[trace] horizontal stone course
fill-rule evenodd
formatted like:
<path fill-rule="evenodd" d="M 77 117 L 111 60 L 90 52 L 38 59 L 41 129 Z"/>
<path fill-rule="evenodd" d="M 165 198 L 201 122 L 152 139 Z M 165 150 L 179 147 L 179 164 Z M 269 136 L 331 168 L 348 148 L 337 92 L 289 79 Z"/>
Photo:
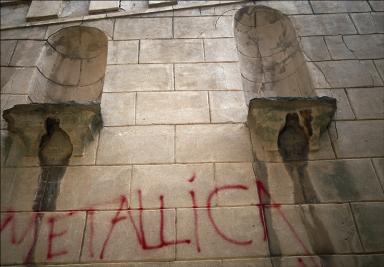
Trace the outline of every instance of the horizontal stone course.
<path fill-rule="evenodd" d="M 202 63 L 198 64 L 175 64 L 175 90 L 241 90 L 241 84 L 240 73 L 239 68 L 237 63 Z"/>
<path fill-rule="evenodd" d="M 176 162 L 184 163 L 185 162 L 218 162 L 222 161 L 229 162 L 252 161 L 251 147 L 249 135 L 249 130 L 242 124 L 219 124 L 215 125 L 176 125 Z"/>
<path fill-rule="evenodd" d="M 172 38 L 172 18 L 118 18 L 116 21 L 114 33 L 114 39 L 117 40 L 140 39 L 149 39 L 168 38 Z"/>
<path fill-rule="evenodd" d="M 376 87 L 372 88 L 353 88 L 346 90 L 351 103 L 352 108 L 353 108 L 358 119 L 384 119 L 384 87 Z"/>
<path fill-rule="evenodd" d="M 44 43 L 43 41 L 25 40 L 20 40 L 18 42 L 11 60 L 10 65 L 15 66 L 35 66 L 43 49 Z"/>
<path fill-rule="evenodd" d="M 325 14 L 323 15 L 296 15 L 291 17 L 293 21 L 295 27 L 299 36 L 318 35 L 328 35 L 351 34 L 355 34 L 356 30 L 351 20 L 347 14 Z"/>
<path fill-rule="evenodd" d="M 136 97 L 136 93 L 103 93 L 101 101 L 101 106 L 103 122 L 103 126 L 120 126 L 135 125 L 135 111 Z"/>
<path fill-rule="evenodd" d="M 137 94 L 136 124 L 172 124 L 195 123 L 210 123 L 209 109 L 208 96 L 207 92 L 199 92 L 141 92 Z"/>
<path fill-rule="evenodd" d="M 132 126 L 130 127 L 107 127 L 102 130 L 101 133 L 99 144 L 97 163 L 102 165 L 146 163 L 172 163 L 174 160 L 174 126 Z"/>
<path fill-rule="evenodd" d="M 135 40 L 136 41 L 109 41 L 108 44 L 108 51 L 107 64 L 121 64 L 134 63 L 138 63 L 138 49 L 139 41 Z"/>
<path fill-rule="evenodd" d="M 231 61 L 238 61 L 237 51 L 236 46 L 235 39 L 233 38 L 217 38 L 213 39 L 204 39 L 204 43 L 205 59 L 206 62 L 210 62 Z"/>
<path fill-rule="evenodd" d="M 233 37 L 233 33 L 232 26 L 233 18 L 230 16 L 214 16 L 210 17 L 209 16 L 205 17 L 201 17 L 197 20 L 196 18 L 192 17 L 175 17 L 174 22 L 174 38 L 204 38 L 227 37 Z"/>
<path fill-rule="evenodd" d="M 216 123 L 233 122 L 245 122 L 247 117 L 248 110 L 245 101 L 244 93 L 241 91 L 210 91 L 209 94 L 210 105 L 211 117 L 212 122 Z"/>
<path fill-rule="evenodd" d="M 141 91 L 164 91 L 173 90 L 173 72 L 172 65 L 166 64 L 131 64 L 129 65 L 109 65 L 106 70 L 104 86 L 103 88 L 104 92 L 118 92 Z"/>
<path fill-rule="evenodd" d="M 9 40 L 5 41 L 1 41 L 1 66 L 7 66 L 10 62 L 12 56 L 17 42 L 16 40 Z"/>
<path fill-rule="evenodd" d="M 167 40 L 142 40 L 140 44 L 140 48 L 139 63 L 172 63 L 195 62 L 203 62 L 203 41 L 195 39 L 182 40 L 176 39 L 171 39 Z"/>
<path fill-rule="evenodd" d="M 335 13 L 356 12 L 368 12 L 372 10 L 366 1 L 312 1 L 314 0 L 310 1 L 315 14 L 328 13 Z"/>
<path fill-rule="evenodd" d="M 331 127 L 331 138 L 336 154 L 338 158 L 347 158 L 370 157 L 377 157 L 384 156 L 384 141 L 382 137 L 384 130 L 384 120 L 364 120 L 362 121 L 336 121 Z"/>

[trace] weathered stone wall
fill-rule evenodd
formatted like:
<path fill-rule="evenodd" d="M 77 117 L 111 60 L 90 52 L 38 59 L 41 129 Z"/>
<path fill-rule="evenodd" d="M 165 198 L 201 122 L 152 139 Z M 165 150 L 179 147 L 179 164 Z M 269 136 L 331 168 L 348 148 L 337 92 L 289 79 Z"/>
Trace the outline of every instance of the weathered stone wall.
<path fill-rule="evenodd" d="M 2 145 L 1 164 L 1 265 L 22 265 L 27 262 L 38 265 L 59 264 L 64 267 L 78 264 L 89 266 L 218 266 L 222 267 L 247 266 L 355 266 L 384 267 L 384 90 L 384 6 L 382 1 L 263 1 L 226 4 L 178 9 L 186 5 L 203 5 L 198 2 L 179 1 L 178 5 L 158 8 L 162 12 L 135 11 L 143 13 L 132 15 L 120 12 L 39 22 L 26 27 L 1 30 L 1 111 L 16 105 L 31 102 L 30 93 L 35 86 L 37 67 L 46 39 L 60 29 L 81 24 L 101 29 L 108 38 L 108 53 L 101 105 L 104 126 L 95 140 L 88 144 L 83 156 L 72 156 L 67 163 L 54 201 L 55 209 L 50 211 L 33 209 L 44 173 L 38 155 L 30 157 L 23 156 L 23 142 L 9 133 L 5 120 L 1 121 Z M 279 158 L 259 157 L 258 150 L 252 150 L 251 134 L 246 122 L 248 112 L 242 85 L 233 26 L 235 12 L 243 6 L 255 4 L 272 7 L 287 15 L 295 28 L 317 94 L 336 97 L 338 108 L 329 130 L 320 137 L 320 150 L 309 152 L 306 161 L 286 162 Z M 16 21 L 25 21 L 26 11 L 23 18 L 15 16 Z"/>

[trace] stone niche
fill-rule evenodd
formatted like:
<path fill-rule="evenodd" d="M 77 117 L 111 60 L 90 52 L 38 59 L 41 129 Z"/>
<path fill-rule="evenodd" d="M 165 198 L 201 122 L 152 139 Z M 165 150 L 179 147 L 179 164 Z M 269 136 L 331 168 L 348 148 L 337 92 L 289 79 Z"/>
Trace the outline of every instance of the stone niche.
<path fill-rule="evenodd" d="M 94 27 L 78 26 L 73 26 L 62 29 L 52 34 L 47 40 L 44 47 L 37 64 L 38 70 L 34 79 L 33 86 L 30 91 L 30 99 L 35 103 L 61 103 L 71 101 L 78 103 L 100 102 L 107 61 L 108 40 L 104 32 Z"/>
<path fill-rule="evenodd" d="M 292 155 L 284 155 L 285 159 L 300 159 L 298 150 L 302 150 L 302 159 L 306 159 L 308 152 L 319 150 L 320 146 L 319 142 L 321 134 L 325 132 L 336 110 L 336 100 L 328 97 L 317 97 L 315 93 L 305 59 L 300 47 L 295 30 L 289 18 L 277 10 L 263 6 L 248 6 L 236 11 L 234 29 L 239 59 L 243 90 L 249 107 L 248 124 L 250 128 L 256 157 L 266 160 L 280 160 L 279 152 L 291 150 Z M 289 142 L 280 142 L 280 136 L 284 131 L 284 140 Z"/>
<path fill-rule="evenodd" d="M 4 111 L 3 116 L 8 124 L 8 131 L 17 136 L 22 140 L 24 146 L 23 151 L 24 156 L 37 156 L 42 137 L 46 132 L 46 121 L 50 118 L 59 121 L 59 126 L 69 137 L 73 147 L 73 156 L 83 156 L 85 145 L 93 140 L 102 125 L 102 123 L 99 104 L 87 104 L 65 103 L 63 104 L 25 104 L 17 105 L 10 109 Z M 59 150 L 61 145 L 59 142 L 57 145 Z"/>
<path fill-rule="evenodd" d="M 250 6 L 239 9 L 235 15 L 234 31 L 237 47 L 243 88 L 247 102 L 251 99 L 257 97 L 272 97 L 313 96 L 314 94 L 312 83 L 305 59 L 297 39 L 295 30 L 289 18 L 277 10 L 263 6 Z"/>

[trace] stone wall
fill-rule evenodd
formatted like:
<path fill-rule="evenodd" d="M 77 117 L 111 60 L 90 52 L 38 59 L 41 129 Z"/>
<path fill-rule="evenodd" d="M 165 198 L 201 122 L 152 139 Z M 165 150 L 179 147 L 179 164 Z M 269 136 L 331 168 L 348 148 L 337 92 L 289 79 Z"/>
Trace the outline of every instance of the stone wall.
<path fill-rule="evenodd" d="M 14 266 L 23 264 L 65 266 L 176 266 L 236 267 L 241 266 L 332 266 L 384 267 L 384 90 L 384 6 L 382 1 L 264 1 L 233 3 L 208 3 L 179 1 L 177 5 L 125 13 L 121 12 L 35 22 L 20 26 L 8 26 L 1 30 L 1 110 L 31 102 L 30 92 L 36 85 L 37 66 L 46 41 L 52 34 L 65 27 L 80 25 L 94 27 L 104 32 L 108 38 L 108 54 L 101 103 L 103 127 L 95 140 L 88 144 L 82 156 L 72 156 L 64 168 L 52 211 L 33 209 L 45 171 L 38 156 L 24 156 L 23 142 L 7 130 L 7 123 L 1 119 L 2 150 L 1 159 L 1 264 Z M 317 95 L 337 98 L 337 110 L 330 127 L 320 138 L 320 150 L 309 152 L 307 160 L 291 162 L 259 156 L 253 148 L 250 131 L 247 125 L 248 104 L 245 100 L 234 33 L 234 13 L 246 5 L 266 5 L 287 15 L 293 24 Z"/>

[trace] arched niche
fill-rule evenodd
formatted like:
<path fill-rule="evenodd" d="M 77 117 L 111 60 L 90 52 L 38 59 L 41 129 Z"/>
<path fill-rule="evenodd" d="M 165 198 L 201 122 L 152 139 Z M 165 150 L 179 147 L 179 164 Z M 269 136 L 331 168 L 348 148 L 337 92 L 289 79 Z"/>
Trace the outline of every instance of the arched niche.
<path fill-rule="evenodd" d="M 249 6 L 239 9 L 235 15 L 234 30 L 238 53 L 243 87 L 247 102 L 253 98 L 258 97 L 296 97 L 311 96 L 315 95 L 310 77 L 303 54 L 301 50 L 297 39 L 295 30 L 289 18 L 277 10 L 263 6 Z"/>
<path fill-rule="evenodd" d="M 36 73 L 30 93 L 31 100 L 35 103 L 58 103 L 69 102 L 84 103 L 95 102 L 100 103 L 107 59 L 108 39 L 104 32 L 96 28 L 83 26 L 72 26 L 60 30 L 52 34 L 47 40 L 37 64 L 38 71 Z"/>

